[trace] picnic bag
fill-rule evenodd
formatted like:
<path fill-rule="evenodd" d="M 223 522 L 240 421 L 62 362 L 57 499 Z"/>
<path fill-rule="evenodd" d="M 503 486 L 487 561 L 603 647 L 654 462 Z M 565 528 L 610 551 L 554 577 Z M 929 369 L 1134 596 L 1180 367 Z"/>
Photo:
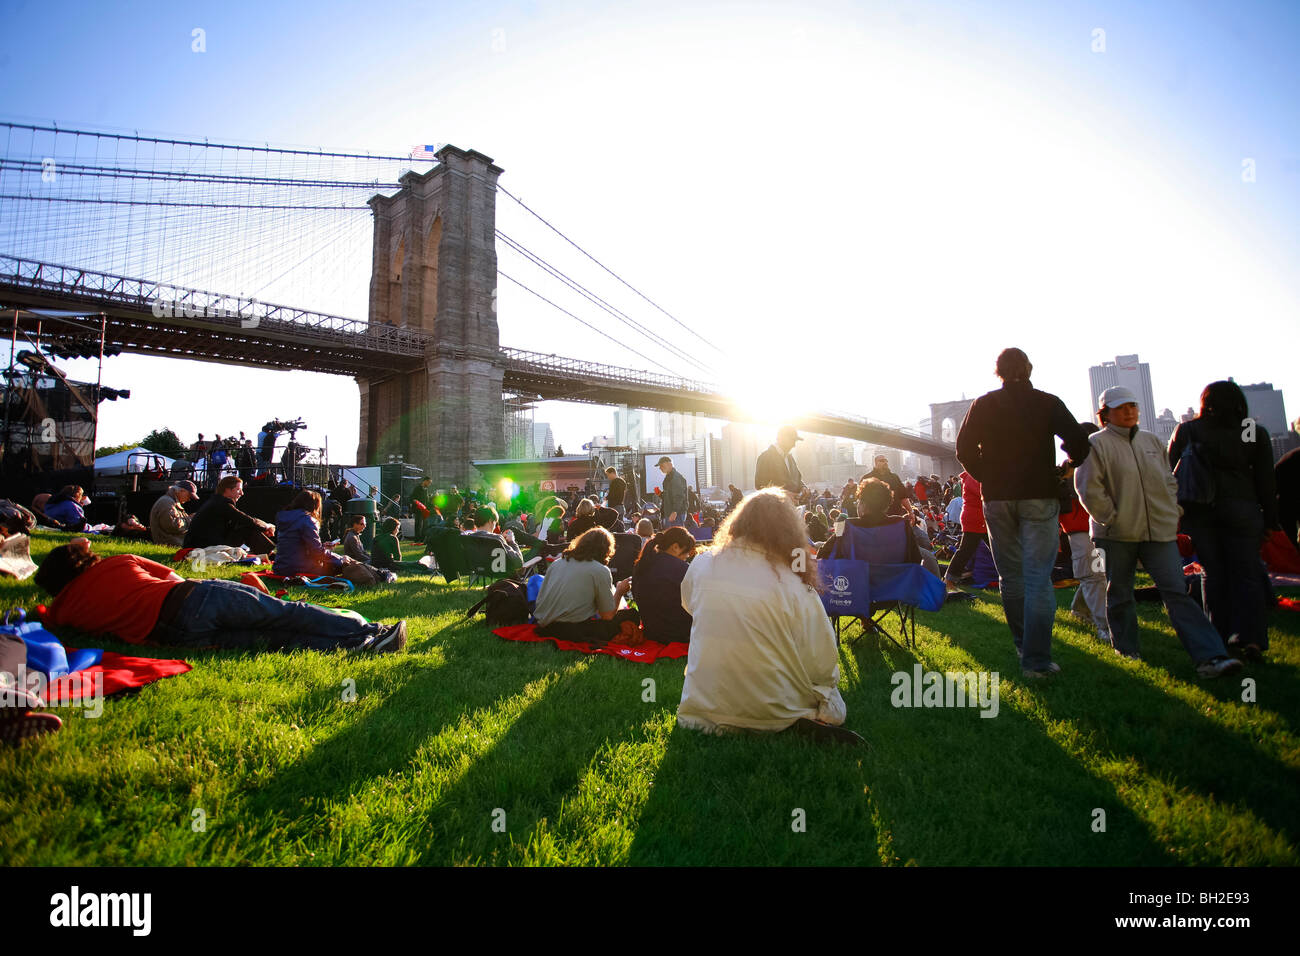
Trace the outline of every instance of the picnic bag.
<path fill-rule="evenodd" d="M 528 623 L 529 611 L 526 588 L 523 583 L 512 579 L 503 579 L 492 583 L 485 590 L 484 597 L 466 612 L 466 618 L 473 617 L 480 609 L 484 609 L 487 624 L 491 629 Z"/>

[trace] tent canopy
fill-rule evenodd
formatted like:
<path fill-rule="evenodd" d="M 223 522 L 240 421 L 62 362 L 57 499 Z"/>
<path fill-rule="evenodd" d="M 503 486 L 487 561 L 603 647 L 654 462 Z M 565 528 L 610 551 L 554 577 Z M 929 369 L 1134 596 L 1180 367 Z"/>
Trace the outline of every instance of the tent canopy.
<path fill-rule="evenodd" d="M 169 473 L 174 460 L 164 455 L 139 447 L 96 459 L 94 463 L 94 469 L 96 476 L 108 477 L 133 473 L 138 473 L 157 468 L 159 463 Z"/>

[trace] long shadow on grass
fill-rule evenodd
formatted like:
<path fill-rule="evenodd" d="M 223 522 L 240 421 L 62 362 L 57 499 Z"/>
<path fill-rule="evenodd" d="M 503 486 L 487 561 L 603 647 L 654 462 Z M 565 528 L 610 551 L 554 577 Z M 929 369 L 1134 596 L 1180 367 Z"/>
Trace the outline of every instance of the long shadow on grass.
<path fill-rule="evenodd" d="M 480 651 L 485 640 L 497 640 L 481 628 L 464 624 L 443 629 L 437 636 L 446 661 L 439 666 L 399 668 L 395 673 L 405 678 L 397 687 L 386 691 L 382 705 L 312 749 L 308 757 L 285 768 L 248 800 L 243 810 L 251 817 L 294 811 L 305 797 L 324 801 L 341 798 L 371 778 L 406 766 L 424 743 L 447 727 L 455 725 L 467 714 L 517 694 L 525 685 L 549 672 L 555 663 L 539 655 L 522 654 L 485 663 Z M 330 687 L 303 704 L 302 708 L 337 706 L 338 689 Z"/>
<path fill-rule="evenodd" d="M 819 745 L 788 735 L 710 735 L 675 726 L 668 738 L 649 798 L 641 813 L 628 861 L 631 865 L 879 865 L 881 838 L 875 826 L 859 749 Z"/>
<path fill-rule="evenodd" d="M 558 675 L 556 680 L 537 701 L 529 706 L 455 784 L 437 798 L 428 818 L 429 841 L 417 862 L 444 865 L 453 862 L 512 862 L 541 827 L 570 841 L 581 841 L 583 834 L 570 832 L 572 825 L 561 818 L 562 804 L 571 797 L 598 752 L 632 737 L 650 712 L 641 700 L 641 678 L 647 673 L 625 663 L 598 656 Z M 505 811 L 505 831 L 492 830 L 494 810 Z M 556 652 L 544 656 L 553 669 L 559 662 Z M 562 655 L 563 664 L 574 663 L 573 655 Z"/>
<path fill-rule="evenodd" d="M 1041 689 L 1038 698 L 1047 719 L 1070 721 L 1081 733 L 1092 733 L 1104 751 L 1117 758 L 1134 757 L 1150 775 L 1247 808 L 1295 847 L 1300 821 L 1294 795 L 1300 788 L 1300 772 L 1286 766 L 1241 734 L 1217 722 L 1130 672 L 1117 658 L 1098 659 L 1061 639 L 1059 623 L 1053 640 L 1053 655 L 1064 670 Z M 1152 630 L 1152 623 L 1163 620 L 1162 605 L 1141 609 L 1142 642 L 1145 661 L 1175 680 L 1195 682 L 1218 700 L 1240 702 L 1241 680 L 1200 681 L 1176 637 Z M 1008 632 L 1001 648 L 984 639 L 968 640 L 956 616 L 932 615 L 925 623 L 963 648 L 986 669 L 1004 668 L 1019 672 Z M 1295 701 L 1300 691 L 1292 668 L 1267 670 L 1267 665 L 1252 669 L 1269 699 Z"/>
<path fill-rule="evenodd" d="M 937 663 L 927 660 L 924 642 L 915 654 L 869 636 L 849 644 L 844 651 L 856 659 L 860 683 L 845 693 L 849 726 L 871 739 L 874 748 L 863 762 L 871 794 L 893 839 L 893 850 L 901 859 L 925 865 L 1080 865 L 1157 864 L 1171 862 L 1140 819 L 1117 798 L 1114 790 L 1049 739 L 1035 721 L 1003 702 L 994 718 L 981 717 L 979 708 L 894 707 L 892 674 L 912 674 L 919 660 L 923 671 L 970 670 L 982 665 Z M 968 605 L 950 605 L 940 612 L 919 617 L 918 624 L 951 635 L 953 644 L 972 646 L 997 663 L 986 669 L 1019 674 L 1011 654 L 1004 663 L 993 647 L 1012 643 L 1004 627 Z M 1100 806 L 1108 809 L 1108 836 L 1093 833 L 1091 810 Z"/>

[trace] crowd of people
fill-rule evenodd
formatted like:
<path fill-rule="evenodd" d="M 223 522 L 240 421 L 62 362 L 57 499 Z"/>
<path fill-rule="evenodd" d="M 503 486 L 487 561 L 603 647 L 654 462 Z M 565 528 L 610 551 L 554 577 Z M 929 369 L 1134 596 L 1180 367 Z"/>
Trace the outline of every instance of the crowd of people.
<path fill-rule="evenodd" d="M 403 560 L 398 515 L 384 514 L 367 548 L 368 516 L 342 510 L 357 490 L 342 482 L 324 493 L 302 489 L 270 525 L 239 510 L 243 478 L 227 474 L 195 512 L 189 507 L 199 491 L 190 480 L 175 481 L 150 512 L 149 530 L 156 542 L 183 547 L 233 546 L 273 558 L 275 574 L 312 576 L 381 571 L 389 575 L 448 573 L 450 545 L 494 556 L 493 577 L 542 576 L 531 610 L 539 635 L 591 644 L 685 643 L 689 648 L 678 722 L 704 731 L 801 732 L 819 739 L 856 743 L 839 690 L 837 639 L 825 606 L 819 562 L 846 557 L 845 543 L 859 530 L 896 528 L 887 563 L 919 566 L 947 583 L 950 595 L 968 581 L 979 548 L 990 552 L 1005 617 L 1024 677 L 1037 680 L 1061 672 L 1052 655 L 1056 609 L 1054 571 L 1062 561 L 1078 584 L 1071 607 L 1114 652 L 1132 659 L 1142 654 L 1134 588 L 1138 565 L 1150 576 L 1197 674 L 1209 678 L 1232 674 L 1268 650 L 1269 583 L 1258 550 L 1266 533 L 1288 522 L 1293 547 L 1298 508 L 1294 454 L 1273 466 L 1269 435 L 1249 419 L 1241 388 L 1227 381 L 1205 387 L 1198 417 L 1179 426 L 1168 446 L 1140 427 L 1137 397 L 1121 386 L 1102 393 L 1094 422 L 1076 420 L 1058 397 L 1032 387 L 1029 357 L 1014 347 L 999 354 L 995 368 L 1003 386 L 974 400 L 957 435 L 958 475 L 899 478 L 882 454 L 859 480 L 815 493 L 804 484 L 792 452 L 801 436 L 787 425 L 756 460 L 756 492 L 746 495 L 732 485 L 726 509 L 708 507 L 665 455 L 656 492 L 642 498 L 610 467 L 605 489 L 492 488 L 435 490 L 426 478 L 390 510 L 409 511 L 426 555 L 420 562 Z M 142 643 L 245 648 L 260 640 L 272 646 L 398 650 L 405 644 L 405 624 L 377 625 L 274 598 L 233 581 L 185 581 L 166 567 L 131 555 L 98 560 L 82 538 L 47 555 L 35 581 L 52 595 L 49 621 Z M 75 521 L 80 489 L 68 489 L 43 505 L 45 515 Z M 1203 573 L 1202 603 L 1190 595 L 1184 565 L 1193 554 Z"/>

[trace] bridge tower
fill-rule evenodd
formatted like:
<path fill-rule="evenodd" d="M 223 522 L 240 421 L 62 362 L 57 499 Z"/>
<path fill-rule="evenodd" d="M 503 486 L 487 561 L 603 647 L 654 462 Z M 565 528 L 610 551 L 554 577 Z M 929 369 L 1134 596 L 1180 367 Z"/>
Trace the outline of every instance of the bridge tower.
<path fill-rule="evenodd" d="M 363 465 L 379 464 L 395 453 L 424 470 L 439 488 L 478 480 L 469 460 L 504 457 L 504 408 L 495 297 L 496 284 L 495 217 L 496 180 L 502 171 L 484 154 L 447 145 L 436 153 L 439 164 L 426 173 L 409 172 L 400 179 L 401 191 L 393 196 L 376 195 L 369 202 L 375 218 L 369 320 L 372 326 L 388 325 L 425 331 L 434 339 L 417 371 L 357 379 L 360 390 L 360 442 L 356 460 Z"/>

